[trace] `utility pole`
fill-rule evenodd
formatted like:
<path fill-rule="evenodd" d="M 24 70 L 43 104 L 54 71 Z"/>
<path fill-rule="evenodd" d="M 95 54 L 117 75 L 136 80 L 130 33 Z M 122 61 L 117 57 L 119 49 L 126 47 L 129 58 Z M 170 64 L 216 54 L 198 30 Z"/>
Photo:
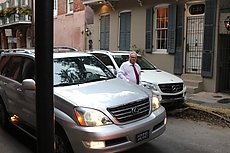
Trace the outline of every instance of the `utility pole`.
<path fill-rule="evenodd" d="M 54 153 L 54 116 L 53 93 L 53 0 L 36 0 L 35 3 L 35 50 L 36 72 L 36 104 L 37 126 L 37 153 Z"/>

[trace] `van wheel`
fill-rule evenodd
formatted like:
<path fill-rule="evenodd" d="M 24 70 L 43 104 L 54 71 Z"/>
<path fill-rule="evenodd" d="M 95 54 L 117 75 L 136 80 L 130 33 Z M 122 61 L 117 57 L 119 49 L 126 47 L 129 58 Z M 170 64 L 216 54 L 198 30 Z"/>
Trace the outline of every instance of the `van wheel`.
<path fill-rule="evenodd" d="M 0 126 L 4 129 L 6 129 L 9 125 L 8 117 L 8 113 L 7 113 L 5 108 L 2 102 L 0 102 Z"/>
<path fill-rule="evenodd" d="M 54 146 L 54 152 L 57 153 L 73 153 L 72 148 L 65 133 L 59 128 L 55 128 Z"/>

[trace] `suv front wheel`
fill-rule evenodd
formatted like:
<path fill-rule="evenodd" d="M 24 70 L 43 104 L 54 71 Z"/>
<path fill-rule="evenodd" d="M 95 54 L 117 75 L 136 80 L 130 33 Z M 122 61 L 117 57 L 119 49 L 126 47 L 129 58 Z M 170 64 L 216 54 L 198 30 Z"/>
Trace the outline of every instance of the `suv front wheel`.
<path fill-rule="evenodd" d="M 69 142 L 67 137 L 63 130 L 60 127 L 56 127 L 55 130 L 54 145 L 54 152 L 57 153 L 73 153 L 72 146 L 71 148 L 70 142 Z"/>

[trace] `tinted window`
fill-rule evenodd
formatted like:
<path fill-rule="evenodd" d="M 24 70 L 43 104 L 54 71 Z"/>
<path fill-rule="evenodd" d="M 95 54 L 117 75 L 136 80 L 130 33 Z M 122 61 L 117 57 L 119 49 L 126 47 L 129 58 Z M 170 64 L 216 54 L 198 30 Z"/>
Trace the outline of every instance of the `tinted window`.
<path fill-rule="evenodd" d="M 11 57 L 10 60 L 8 60 L 6 64 L 3 68 L 2 71 L 2 75 L 7 77 L 18 81 L 21 82 L 21 68 L 23 60 L 23 58 L 18 56 L 19 57 L 15 56 L 13 57 Z"/>
<path fill-rule="evenodd" d="M 34 76 L 35 64 L 33 60 L 28 58 L 25 58 L 22 70 L 22 80 L 27 79 L 34 79 Z"/>
<path fill-rule="evenodd" d="M 115 67 L 112 62 L 109 56 L 105 54 L 93 53 L 92 54 L 94 55 L 99 59 L 106 65 L 108 66 L 109 65 L 113 66 L 114 69 Z"/>
<path fill-rule="evenodd" d="M 156 68 L 156 67 L 144 58 L 143 58 L 139 56 L 138 55 L 137 62 L 140 66 L 142 70 L 155 70 Z M 113 57 L 118 66 L 119 67 L 120 67 L 122 63 L 128 61 L 129 59 L 129 55 L 113 55 Z"/>

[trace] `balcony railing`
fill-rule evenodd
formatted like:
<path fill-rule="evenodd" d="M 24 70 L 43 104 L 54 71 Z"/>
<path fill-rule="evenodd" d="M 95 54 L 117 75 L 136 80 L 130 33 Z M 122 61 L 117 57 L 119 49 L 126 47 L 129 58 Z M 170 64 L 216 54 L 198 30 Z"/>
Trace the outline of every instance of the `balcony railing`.
<path fill-rule="evenodd" d="M 0 17 L 0 27 L 11 25 L 16 24 L 32 24 L 32 17 L 31 15 L 23 14 L 12 14 L 12 15 L 8 17 L 9 16 Z"/>

